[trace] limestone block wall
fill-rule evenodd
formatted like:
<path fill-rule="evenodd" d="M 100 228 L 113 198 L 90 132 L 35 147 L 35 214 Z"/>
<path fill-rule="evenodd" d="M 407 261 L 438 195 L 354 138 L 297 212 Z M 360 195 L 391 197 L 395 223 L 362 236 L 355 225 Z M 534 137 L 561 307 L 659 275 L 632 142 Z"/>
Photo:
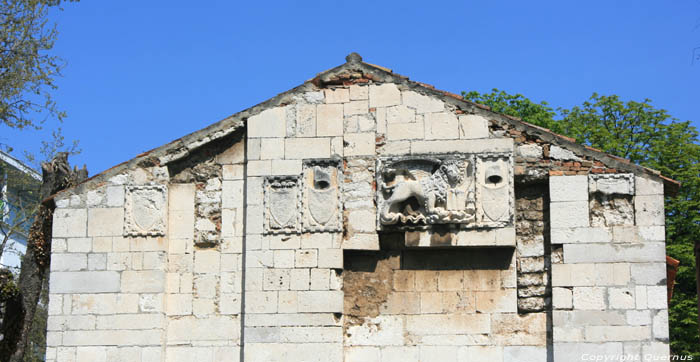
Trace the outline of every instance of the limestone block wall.
<path fill-rule="evenodd" d="M 244 143 L 235 135 L 224 144 L 192 155 L 188 160 L 163 167 L 151 164 L 135 168 L 110 178 L 108 182 L 82 194 L 65 195 L 55 201 L 57 206 L 54 216 L 47 344 L 47 361 L 207 361 L 238 360 L 242 286 L 243 192 L 243 167 Z M 206 242 L 198 234 L 206 230 Z"/>
<path fill-rule="evenodd" d="M 555 360 L 573 360 L 584 354 L 647 356 L 652 355 L 668 355 L 668 315 L 667 306 L 664 231 L 663 185 L 659 182 L 628 174 L 609 174 L 602 178 L 592 175 L 550 176 L 549 181 L 551 201 L 551 241 L 557 257 L 552 260 L 553 348 Z"/>
<path fill-rule="evenodd" d="M 547 140 L 528 134 L 479 107 L 465 107 L 408 82 L 382 83 L 359 73 L 321 83 L 309 83 L 254 111 L 244 111 L 245 128 L 217 140 L 188 145 L 185 156 L 147 157 L 112 176 L 81 190 L 57 195 L 50 286 L 47 361 L 328 361 L 574 361 L 586 353 L 627 354 L 668 354 L 668 329 L 665 284 L 663 187 L 660 181 L 609 168 L 599 160 L 566 149 L 551 137 Z M 428 160 L 439 166 L 451 156 L 472 183 L 455 186 L 414 177 L 451 177 L 422 164 L 400 176 L 411 182 L 410 193 L 445 192 L 440 218 L 465 220 L 405 229 L 383 222 L 381 208 L 390 201 L 384 193 L 391 184 L 388 166 L 408 160 Z M 401 210 L 417 211 L 410 203 Z"/>

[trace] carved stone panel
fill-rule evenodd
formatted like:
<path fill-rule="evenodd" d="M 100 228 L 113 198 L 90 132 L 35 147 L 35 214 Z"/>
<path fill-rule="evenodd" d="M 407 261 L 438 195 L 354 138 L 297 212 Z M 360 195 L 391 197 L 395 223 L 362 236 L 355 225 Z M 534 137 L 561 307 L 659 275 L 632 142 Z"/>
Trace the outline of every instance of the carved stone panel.
<path fill-rule="evenodd" d="M 165 185 L 139 185 L 135 186 L 126 186 L 125 194 L 124 233 L 125 236 L 164 236 L 166 232 L 166 222 L 167 194 Z"/>
<path fill-rule="evenodd" d="M 395 227 L 413 229 L 423 229 L 432 224 L 462 224 L 466 226 L 473 226 L 475 221 L 474 168 L 474 156 L 466 155 L 462 157 L 452 156 L 436 156 L 391 158 L 378 160 L 377 171 L 377 189 L 378 229 Z"/>
<path fill-rule="evenodd" d="M 622 195 L 634 195 L 634 174 L 591 174 L 589 177 L 589 193 L 601 193 L 607 195 L 611 195 L 615 194 Z"/>
<path fill-rule="evenodd" d="M 300 204 L 300 180 L 298 176 L 273 176 L 265 178 L 264 184 L 264 232 L 270 234 L 283 234 L 296 233 L 300 232 L 301 226 L 299 214 Z"/>
<path fill-rule="evenodd" d="M 338 159 L 324 159 L 322 160 L 308 160 L 304 162 L 302 177 L 302 224 L 304 232 L 338 232 L 342 231 L 341 175 L 342 161 Z"/>
<path fill-rule="evenodd" d="M 512 159 L 509 155 L 499 154 L 476 155 L 476 182 L 477 216 L 478 226 L 485 227 L 504 227 L 512 224 L 514 204 L 513 175 L 512 168 Z"/>

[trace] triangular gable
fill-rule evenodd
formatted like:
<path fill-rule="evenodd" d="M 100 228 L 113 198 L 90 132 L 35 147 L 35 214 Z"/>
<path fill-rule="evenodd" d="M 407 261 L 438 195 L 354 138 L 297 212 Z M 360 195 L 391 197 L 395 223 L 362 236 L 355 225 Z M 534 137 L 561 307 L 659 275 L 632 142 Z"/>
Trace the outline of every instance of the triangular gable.
<path fill-rule="evenodd" d="M 407 77 L 394 73 L 389 69 L 363 62 L 361 57 L 356 52 L 346 56 L 346 63 L 321 73 L 297 87 L 282 93 L 264 102 L 230 116 L 207 127 L 149 151 L 143 153 L 130 160 L 109 169 L 66 191 L 79 193 L 103 182 L 125 170 L 144 164 L 163 166 L 186 157 L 199 148 L 233 133 L 244 127 L 247 118 L 272 107 L 293 103 L 296 97 L 306 92 L 314 91 L 335 85 L 347 85 L 372 82 L 401 84 L 418 93 L 436 98 L 465 112 L 483 116 L 499 126 L 515 130 L 531 137 L 557 146 L 587 158 L 600 162 L 608 168 L 663 180 L 666 195 L 676 195 L 681 183 L 663 176 L 657 171 L 634 164 L 627 160 L 578 143 L 568 137 L 557 134 L 545 128 L 528 123 L 518 118 L 491 111 L 490 107 L 468 101 L 456 94 L 439 90 L 428 84 L 412 81 Z"/>

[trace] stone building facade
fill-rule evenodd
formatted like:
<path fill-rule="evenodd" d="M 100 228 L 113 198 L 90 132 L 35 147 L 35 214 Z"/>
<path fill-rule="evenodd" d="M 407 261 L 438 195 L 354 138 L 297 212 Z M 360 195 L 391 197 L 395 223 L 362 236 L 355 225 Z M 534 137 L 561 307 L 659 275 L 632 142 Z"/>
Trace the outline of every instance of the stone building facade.
<path fill-rule="evenodd" d="M 600 355 L 668 356 L 668 324 L 665 282 L 664 193 L 672 194 L 680 185 L 656 173 L 563 137 L 370 64 L 352 53 L 345 64 L 320 74 L 296 88 L 111 169 L 70 190 L 55 195 L 48 331 L 47 361 L 519 361 L 576 361 Z"/>

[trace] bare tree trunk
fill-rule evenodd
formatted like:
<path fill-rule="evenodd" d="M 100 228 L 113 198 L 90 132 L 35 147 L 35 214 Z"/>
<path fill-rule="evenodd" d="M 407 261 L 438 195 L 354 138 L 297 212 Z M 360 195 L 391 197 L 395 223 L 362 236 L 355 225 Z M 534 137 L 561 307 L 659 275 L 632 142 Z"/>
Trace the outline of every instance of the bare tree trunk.
<path fill-rule="evenodd" d="M 42 163 L 43 182 L 39 194 L 40 200 L 44 200 L 40 206 L 31 227 L 27 247 L 27 251 L 22 261 L 19 283 L 19 297 L 7 302 L 2 331 L 5 337 L 0 343 L 0 361 L 19 362 L 23 360 L 32 324 L 41 293 L 43 283 L 48 279 L 52 233 L 53 212 L 56 206 L 50 196 L 57 192 L 73 186 L 81 182 L 87 178 L 87 169 L 71 169 L 67 161 L 68 153 L 58 153 L 50 163 Z"/>

